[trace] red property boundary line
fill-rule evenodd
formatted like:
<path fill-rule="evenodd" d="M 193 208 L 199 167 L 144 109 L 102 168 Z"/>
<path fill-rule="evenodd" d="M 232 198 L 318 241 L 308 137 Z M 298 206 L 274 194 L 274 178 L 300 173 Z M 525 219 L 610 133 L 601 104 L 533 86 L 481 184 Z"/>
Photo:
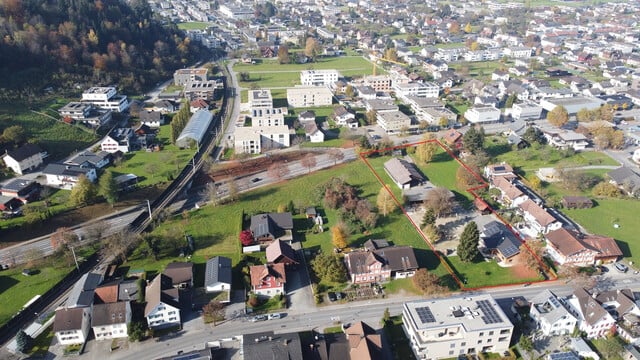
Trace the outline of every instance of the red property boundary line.
<path fill-rule="evenodd" d="M 409 221 L 455 281 L 461 290 L 466 291 L 472 291 L 486 289 L 506 287 L 517 285 L 522 285 L 534 283 L 542 283 L 557 280 L 557 276 L 540 258 L 537 254 L 533 252 L 526 241 L 514 230 L 510 224 L 506 221 L 488 204 L 476 193 L 477 190 L 487 188 L 489 184 L 458 157 L 446 146 L 437 139 L 433 139 L 389 147 L 384 149 L 366 151 L 359 154 L 360 158 L 367 166 L 379 182 L 386 190 L 401 210 L 404 215 Z M 434 142 L 477 180 L 479 181 L 481 185 L 466 189 L 475 199 L 481 201 L 507 228 L 525 247 L 530 254 L 537 260 L 539 267 L 544 269 L 546 274 L 552 275 L 550 279 L 534 281 L 523 281 L 518 283 L 514 283 L 473 287 L 468 287 L 459 279 L 454 270 L 447 262 L 441 254 L 420 228 L 408 214 L 403 205 L 396 197 L 376 171 L 367 159 L 369 155 L 411 147 L 430 142 Z"/>

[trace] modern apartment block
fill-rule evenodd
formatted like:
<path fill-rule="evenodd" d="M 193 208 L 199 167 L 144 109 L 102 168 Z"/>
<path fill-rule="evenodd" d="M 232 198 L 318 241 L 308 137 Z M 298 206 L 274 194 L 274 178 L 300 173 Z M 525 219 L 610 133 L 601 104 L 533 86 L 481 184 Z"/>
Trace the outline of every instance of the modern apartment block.
<path fill-rule="evenodd" d="M 439 359 L 456 357 L 465 354 L 475 354 L 483 352 L 501 353 L 508 350 L 514 326 L 490 294 L 482 294 L 474 296 L 459 296 L 446 298 L 414 301 L 405 303 L 403 307 L 403 325 L 410 341 L 411 346 L 418 359 Z"/>
<path fill-rule="evenodd" d="M 333 95 L 330 89 L 325 86 L 296 86 L 296 87 L 287 89 L 287 100 L 290 107 L 305 107 L 324 106 L 328 106 L 332 104 Z"/>
<path fill-rule="evenodd" d="M 339 77 L 339 72 L 336 70 L 302 70 L 300 76 L 301 84 L 307 86 L 320 86 L 333 84 L 337 82 Z"/>
<path fill-rule="evenodd" d="M 249 90 L 248 97 L 249 95 L 249 109 L 266 108 L 270 109 L 273 108 L 273 99 L 270 90 L 261 89 L 263 90 Z"/>
<path fill-rule="evenodd" d="M 122 112 L 128 109 L 129 103 L 126 95 L 118 95 L 115 87 L 92 87 L 82 93 L 82 102 L 89 103 L 100 109 L 105 109 L 117 112 Z"/>

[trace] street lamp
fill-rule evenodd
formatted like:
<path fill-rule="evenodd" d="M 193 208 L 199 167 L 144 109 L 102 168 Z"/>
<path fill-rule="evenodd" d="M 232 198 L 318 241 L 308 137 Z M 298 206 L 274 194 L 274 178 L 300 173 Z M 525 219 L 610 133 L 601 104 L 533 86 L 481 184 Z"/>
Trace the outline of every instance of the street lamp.
<path fill-rule="evenodd" d="M 151 220 L 153 220 L 152 215 L 152 213 L 150 205 L 150 202 L 147 198 L 146 203 L 147 201 L 147 206 L 149 218 Z"/>

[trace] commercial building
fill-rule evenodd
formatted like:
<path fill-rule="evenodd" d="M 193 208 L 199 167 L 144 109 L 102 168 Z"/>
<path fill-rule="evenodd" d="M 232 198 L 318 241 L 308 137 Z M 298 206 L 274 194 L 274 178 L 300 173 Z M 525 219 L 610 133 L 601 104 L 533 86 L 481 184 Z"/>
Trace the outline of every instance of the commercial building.
<path fill-rule="evenodd" d="M 428 300 L 422 300 L 405 303 L 403 307 L 403 325 L 411 346 L 418 359 L 439 359 L 455 357 L 466 354 L 476 354 L 484 352 L 497 353 L 508 351 L 514 326 L 490 294 L 481 294 L 473 296 L 459 296 Z"/>
<path fill-rule="evenodd" d="M 114 112 L 122 112 L 128 109 L 129 103 L 126 95 L 118 95 L 115 87 L 92 87 L 82 93 L 82 102 L 89 103 L 100 109 L 110 110 Z"/>
<path fill-rule="evenodd" d="M 305 86 L 327 86 L 333 84 L 337 82 L 339 77 L 339 72 L 336 70 L 302 70 L 300 76 L 301 84 Z"/>
<path fill-rule="evenodd" d="M 403 131 L 408 130 L 411 124 L 411 118 L 400 111 L 392 111 L 388 112 L 377 112 L 376 116 L 377 120 L 377 124 L 387 133 L 397 133 Z"/>
<path fill-rule="evenodd" d="M 530 102 L 523 103 L 513 104 L 512 109 L 512 117 L 517 120 L 536 120 L 540 119 L 542 111 L 542 107 L 534 103 Z"/>
<path fill-rule="evenodd" d="M 174 84 L 178 86 L 183 86 L 190 82 L 195 81 L 207 81 L 207 68 L 193 68 L 191 69 L 179 69 L 175 71 L 173 76 L 174 80 Z"/>
<path fill-rule="evenodd" d="M 583 110 L 581 109 L 592 110 L 598 109 L 606 102 L 598 98 L 579 96 L 563 98 L 546 98 L 541 100 L 540 103 L 543 109 L 549 112 L 553 110 L 557 106 L 562 106 L 565 108 L 569 115 L 576 115 L 578 111 Z"/>
<path fill-rule="evenodd" d="M 464 117 L 472 124 L 485 123 L 499 122 L 501 114 L 500 110 L 496 108 L 491 106 L 492 107 L 474 107 L 470 108 L 464 113 Z"/>
<path fill-rule="evenodd" d="M 287 99 L 289 107 L 304 107 L 327 106 L 331 105 L 332 103 L 333 94 L 329 88 L 324 86 L 296 86 L 296 87 L 287 89 Z"/>

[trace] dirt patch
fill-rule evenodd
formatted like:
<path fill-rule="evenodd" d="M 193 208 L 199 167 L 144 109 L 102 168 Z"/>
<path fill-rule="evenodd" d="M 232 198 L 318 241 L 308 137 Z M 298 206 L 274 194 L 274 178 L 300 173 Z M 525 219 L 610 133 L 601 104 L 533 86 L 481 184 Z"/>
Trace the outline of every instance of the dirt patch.
<path fill-rule="evenodd" d="M 525 279 L 529 279 L 536 278 L 538 275 L 536 269 L 529 268 L 523 260 L 524 258 L 522 254 L 518 254 L 513 260 L 513 266 L 509 267 L 514 277 L 525 280 Z"/>

